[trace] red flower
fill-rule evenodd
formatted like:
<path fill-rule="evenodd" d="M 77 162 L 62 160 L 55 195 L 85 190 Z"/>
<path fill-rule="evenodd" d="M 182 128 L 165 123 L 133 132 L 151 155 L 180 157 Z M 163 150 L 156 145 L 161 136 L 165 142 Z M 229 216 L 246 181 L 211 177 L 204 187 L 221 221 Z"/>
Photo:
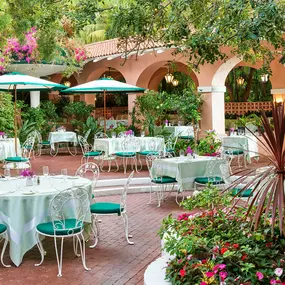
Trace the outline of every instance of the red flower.
<path fill-rule="evenodd" d="M 232 245 L 228 242 L 227 241 L 224 245 L 227 247 L 231 246 Z"/>
<path fill-rule="evenodd" d="M 223 247 L 222 249 L 221 247 L 221 252 L 222 256 L 227 250 L 228 252 L 228 248 Z"/>
<path fill-rule="evenodd" d="M 238 249 L 239 248 L 239 244 L 233 244 L 233 248 Z"/>
<path fill-rule="evenodd" d="M 207 259 L 204 259 L 201 261 L 202 263 L 203 264 L 207 263 Z"/>
<path fill-rule="evenodd" d="M 186 271 L 183 269 L 181 269 L 180 272 L 180 276 L 183 277 L 186 275 Z"/>
<path fill-rule="evenodd" d="M 242 255 L 242 258 L 241 258 L 243 261 L 247 259 L 248 255 L 246 254 Z"/>
<path fill-rule="evenodd" d="M 268 243 L 266 243 L 266 247 L 270 247 L 268 248 L 272 247 L 272 244 L 274 243 L 270 242 Z"/>
<path fill-rule="evenodd" d="M 209 278 L 213 277 L 215 274 L 216 273 L 209 271 L 211 272 L 206 272 L 205 275 Z"/>

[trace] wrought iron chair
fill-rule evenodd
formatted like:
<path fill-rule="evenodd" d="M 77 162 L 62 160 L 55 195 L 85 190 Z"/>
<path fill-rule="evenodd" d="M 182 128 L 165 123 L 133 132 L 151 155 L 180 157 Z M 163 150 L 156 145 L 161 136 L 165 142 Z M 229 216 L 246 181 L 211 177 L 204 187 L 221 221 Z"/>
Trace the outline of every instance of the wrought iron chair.
<path fill-rule="evenodd" d="M 96 163 L 90 162 L 88 162 L 80 166 L 77 170 L 75 174 L 75 176 L 86 177 L 88 173 L 92 173 L 92 189 L 95 190 L 96 186 L 97 183 L 100 175 L 100 171 L 98 166 Z"/>
<path fill-rule="evenodd" d="M 128 136 L 124 138 L 122 142 L 122 152 L 117 152 L 116 151 L 115 156 L 121 158 L 123 163 L 124 173 L 125 175 L 126 173 L 126 172 L 128 164 L 128 160 L 130 159 L 133 161 L 132 162 L 131 166 L 133 170 L 134 166 L 137 173 L 138 171 L 137 162 L 137 158 L 136 153 L 139 151 L 140 145 L 139 139 L 135 137 Z"/>
<path fill-rule="evenodd" d="M 1 254 L 1 262 L 3 266 L 7 268 L 11 267 L 11 265 L 7 265 L 5 264 L 3 258 L 4 260 L 4 256 L 5 252 L 9 239 L 7 231 L 7 226 L 3 224 L 0 224 L 0 242 L 3 238 L 4 242 Z"/>
<path fill-rule="evenodd" d="M 156 192 L 157 196 L 158 203 L 158 207 L 160 207 L 161 203 L 164 199 L 164 194 L 167 190 L 167 186 L 172 186 L 172 190 L 171 191 L 173 190 L 176 183 L 177 183 L 176 179 L 171 177 L 167 176 L 164 175 L 163 164 L 161 163 L 156 163 L 156 160 L 160 158 L 159 156 L 151 154 L 150 154 L 146 156 L 146 160 L 147 168 L 148 168 L 151 181 L 150 190 L 150 199 L 148 204 L 150 204 L 152 199 L 152 187 L 154 184 L 157 188 Z M 176 197 L 176 201 L 177 203 L 177 199 L 178 193 Z"/>
<path fill-rule="evenodd" d="M 90 197 L 88 192 L 83 188 L 69 188 L 58 193 L 52 200 L 50 204 L 49 211 L 52 221 L 47 223 L 42 223 L 37 225 L 36 230 L 37 245 L 41 255 L 41 261 L 34 266 L 39 266 L 43 263 L 45 252 L 40 239 L 40 235 L 54 238 L 55 249 L 58 267 L 58 277 L 62 277 L 62 264 L 63 246 L 64 238 L 73 237 L 74 252 L 77 257 L 77 247 L 75 250 L 75 245 L 79 244 L 83 267 L 87 270 L 91 270 L 86 266 L 85 255 L 85 241 L 83 236 L 84 222 L 90 208 Z M 57 243 L 57 239 L 61 239 L 60 246 L 60 253 L 58 252 Z"/>
<path fill-rule="evenodd" d="M 168 138 L 166 142 L 166 152 L 169 152 L 175 154 L 175 147 L 178 139 L 178 135 L 174 133 L 172 133 Z"/>
<path fill-rule="evenodd" d="M 214 174 L 214 169 L 219 159 L 212 159 L 207 162 L 205 173 L 204 176 L 200 177 L 196 177 L 194 181 L 194 189 L 197 190 L 197 187 L 203 187 L 203 188 L 209 183 L 210 183 L 217 186 L 222 185 L 225 183 L 222 178 L 222 177 L 215 175 Z"/>
<path fill-rule="evenodd" d="M 117 138 L 122 138 L 126 137 L 126 136 L 125 132 L 120 132 L 117 136 Z"/>
<path fill-rule="evenodd" d="M 156 138 L 151 138 L 148 143 L 148 147 L 147 150 L 141 151 L 138 152 L 138 159 L 140 163 L 141 168 L 140 169 L 141 171 L 142 167 L 141 157 L 147 158 L 145 157 L 150 154 L 155 155 L 159 155 L 158 145 L 157 140 Z"/>
<path fill-rule="evenodd" d="M 106 149 L 104 149 L 102 154 L 101 159 L 100 169 L 103 173 L 104 171 L 104 162 L 107 162 L 108 164 L 108 172 L 112 171 L 111 170 L 112 162 L 114 162 L 116 166 L 117 169 L 115 171 L 116 173 L 119 169 L 119 167 L 116 158 L 117 157 L 113 155 L 109 155 Z M 99 132 L 94 135 L 94 140 L 96 143 L 96 139 L 102 139 L 106 138 L 107 139 L 109 138 L 108 135 L 103 132 Z"/>
<path fill-rule="evenodd" d="M 122 191 L 120 203 L 102 202 L 96 202 L 90 206 L 90 210 L 92 215 L 92 232 L 94 236 L 95 240 L 94 244 L 90 246 L 90 248 L 94 248 L 97 244 L 100 236 L 99 221 L 100 222 L 98 218 L 100 216 L 112 215 L 116 215 L 120 216 L 123 220 L 125 235 L 127 241 L 130 245 L 135 244 L 128 239 L 132 237 L 133 236 L 129 235 L 128 220 L 126 200 L 127 196 L 127 191 L 128 191 L 131 180 L 133 178 L 134 172 L 133 170 L 132 172 L 129 176 L 125 184 L 123 191 Z"/>
<path fill-rule="evenodd" d="M 78 135 L 78 142 L 80 146 L 81 150 L 83 154 L 83 156 L 81 159 L 81 164 L 86 163 L 88 162 L 89 158 L 92 158 L 97 160 L 102 161 L 102 151 L 94 151 L 85 138 L 80 135 Z"/>

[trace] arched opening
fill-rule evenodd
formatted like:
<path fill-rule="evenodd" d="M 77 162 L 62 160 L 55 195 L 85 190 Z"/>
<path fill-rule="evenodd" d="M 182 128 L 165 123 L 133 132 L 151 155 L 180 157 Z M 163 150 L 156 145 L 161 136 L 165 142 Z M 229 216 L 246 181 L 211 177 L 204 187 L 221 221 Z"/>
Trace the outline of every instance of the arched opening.
<path fill-rule="evenodd" d="M 251 102 L 272 101 L 272 96 L 270 91 L 272 87 L 269 76 L 267 75 L 261 70 L 248 66 L 239 66 L 232 69 L 229 73 L 225 81 L 225 85 L 227 89 L 225 96 L 225 102 Z"/>
<path fill-rule="evenodd" d="M 58 98 L 57 101 L 62 101 L 62 104 L 68 104 L 70 102 L 76 102 L 80 101 L 80 95 L 63 95 L 65 96 L 61 96 L 61 98 Z M 60 84 L 64 85 L 68 87 L 73 87 L 79 84 L 76 78 L 72 75 L 68 78 L 66 77 L 62 77 Z"/>

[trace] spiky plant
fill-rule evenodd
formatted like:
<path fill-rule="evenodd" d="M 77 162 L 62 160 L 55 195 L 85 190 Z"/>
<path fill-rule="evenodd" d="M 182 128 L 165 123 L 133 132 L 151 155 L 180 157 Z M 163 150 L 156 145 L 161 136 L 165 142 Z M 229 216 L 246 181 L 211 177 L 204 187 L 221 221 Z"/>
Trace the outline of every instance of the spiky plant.
<path fill-rule="evenodd" d="M 255 172 L 256 169 L 247 169 L 240 172 L 240 178 L 234 181 L 231 187 L 235 187 L 241 183 L 248 181 L 245 186 L 239 191 L 241 192 L 247 189 L 252 189 L 253 193 L 253 198 L 250 202 L 248 207 L 247 216 L 251 218 L 255 230 L 257 229 L 263 215 L 265 220 L 271 217 L 272 233 L 274 233 L 274 227 L 278 225 L 281 234 L 285 235 L 284 218 L 285 220 L 285 205 L 284 186 L 285 170 L 284 166 L 285 160 L 285 125 L 284 102 L 282 103 L 272 102 L 273 127 L 263 110 L 261 113 L 262 128 L 261 126 L 260 131 L 263 140 L 256 136 L 260 146 L 267 152 L 267 156 L 270 162 L 269 167 L 259 172 Z M 247 180 L 250 175 L 254 175 L 252 180 Z"/>

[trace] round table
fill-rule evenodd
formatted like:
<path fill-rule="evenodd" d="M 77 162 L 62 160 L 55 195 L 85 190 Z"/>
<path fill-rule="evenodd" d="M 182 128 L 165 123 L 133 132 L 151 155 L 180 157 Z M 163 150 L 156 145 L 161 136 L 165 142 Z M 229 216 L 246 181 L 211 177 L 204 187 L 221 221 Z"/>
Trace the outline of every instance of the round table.
<path fill-rule="evenodd" d="M 92 190 L 92 183 L 89 179 L 70 176 L 64 179 L 62 176 L 56 176 L 46 177 L 40 176 L 40 185 L 37 185 L 35 178 L 34 186 L 26 186 L 26 178 L 20 178 L 0 179 L 0 223 L 6 224 L 8 228 L 9 240 L 10 258 L 16 266 L 19 266 L 25 253 L 36 245 L 35 230 L 38 223 L 52 222 L 49 213 L 49 207 L 51 199 L 60 191 L 72 187 L 84 187 L 89 193 L 91 198 Z M 86 223 L 91 223 L 91 214 L 88 213 L 85 219 Z"/>

